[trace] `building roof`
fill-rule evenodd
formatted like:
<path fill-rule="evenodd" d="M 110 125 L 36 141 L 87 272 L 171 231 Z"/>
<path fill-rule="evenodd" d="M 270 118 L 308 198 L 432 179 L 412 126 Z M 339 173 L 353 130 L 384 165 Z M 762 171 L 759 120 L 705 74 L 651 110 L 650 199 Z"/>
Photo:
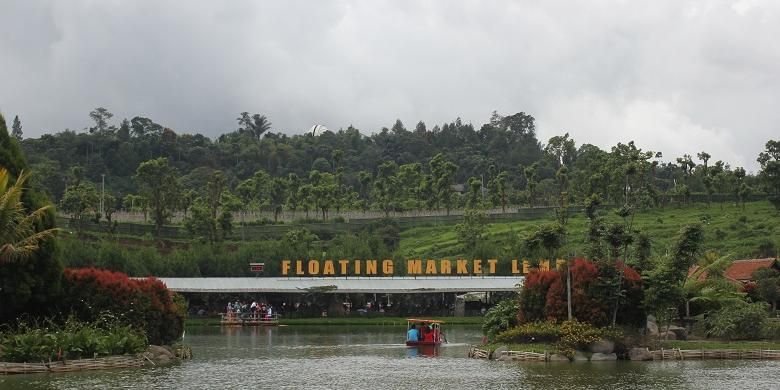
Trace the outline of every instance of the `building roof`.
<path fill-rule="evenodd" d="M 169 289 L 179 292 L 219 292 L 228 293 L 251 292 L 280 293 L 305 293 L 312 292 L 335 293 L 428 293 L 485 291 L 516 291 L 524 280 L 524 276 L 484 276 L 438 277 L 304 277 L 300 278 L 258 277 L 223 277 L 201 278 L 159 278 Z"/>
<path fill-rule="evenodd" d="M 773 267 L 780 268 L 776 258 L 765 258 L 763 259 L 757 259 L 737 260 L 733 262 L 731 266 L 725 270 L 724 275 L 725 277 L 741 281 L 747 281 L 752 280 L 752 274 L 756 271 L 760 269 Z"/>

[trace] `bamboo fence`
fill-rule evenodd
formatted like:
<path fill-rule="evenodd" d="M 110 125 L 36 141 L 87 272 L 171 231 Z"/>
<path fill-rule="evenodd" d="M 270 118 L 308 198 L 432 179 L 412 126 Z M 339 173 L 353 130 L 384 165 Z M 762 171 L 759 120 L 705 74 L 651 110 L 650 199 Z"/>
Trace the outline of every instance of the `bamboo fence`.
<path fill-rule="evenodd" d="M 670 349 L 660 349 L 662 350 L 651 351 L 654 360 L 697 360 L 720 359 L 729 359 L 740 360 L 744 359 L 763 360 L 780 360 L 780 350 L 731 350 L 727 349 L 719 350 L 692 350 Z"/>
<path fill-rule="evenodd" d="M 144 358 L 140 355 L 130 355 L 116 356 L 88 359 L 83 359 L 35 363 L 22 363 L 0 362 L 0 375 L 21 374 L 59 372 L 70 372 L 88 370 L 97 370 L 121 368 L 142 367 L 144 364 Z"/>

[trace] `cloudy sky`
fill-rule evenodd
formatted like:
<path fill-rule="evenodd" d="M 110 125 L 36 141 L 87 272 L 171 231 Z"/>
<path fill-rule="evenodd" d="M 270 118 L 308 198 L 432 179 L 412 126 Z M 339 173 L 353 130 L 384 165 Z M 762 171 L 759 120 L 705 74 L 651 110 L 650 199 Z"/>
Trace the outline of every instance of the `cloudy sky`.
<path fill-rule="evenodd" d="M 100 105 L 110 109 L 117 121 L 140 114 L 181 132 L 201 132 L 212 136 L 235 129 L 238 112 L 266 113 L 277 132 L 300 133 L 317 123 L 335 129 L 352 124 L 368 134 L 401 119 L 409 128 L 422 119 L 430 126 L 459 117 L 478 126 L 487 121 L 492 110 L 507 114 L 524 111 L 536 117 L 540 140 L 568 131 L 577 140 L 605 147 L 634 139 L 641 147 L 662 152 L 667 159 L 704 150 L 719 159 L 756 170 L 755 158 L 767 140 L 780 138 L 780 1 L 704 1 L 407 1 L 70 1 L 0 0 L 0 111 L 7 117 L 21 116 L 26 138 L 67 128 L 81 129 L 89 125 L 88 111 Z"/>

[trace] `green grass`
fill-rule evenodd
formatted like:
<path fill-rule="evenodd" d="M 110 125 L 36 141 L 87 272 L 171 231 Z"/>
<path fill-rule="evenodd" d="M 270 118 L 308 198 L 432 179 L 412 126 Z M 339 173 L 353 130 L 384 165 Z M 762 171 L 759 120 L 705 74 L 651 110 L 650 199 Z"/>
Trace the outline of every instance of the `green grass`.
<path fill-rule="evenodd" d="M 728 349 L 750 350 L 761 349 L 765 350 L 769 349 L 774 350 L 780 350 L 780 342 L 764 341 L 702 341 L 698 340 L 694 341 L 662 341 L 661 346 L 666 349 L 677 348 L 685 350 L 705 350 Z"/>
<path fill-rule="evenodd" d="M 678 232 L 683 226 L 694 223 L 704 223 L 706 238 L 705 249 L 714 251 L 722 255 L 729 255 L 736 259 L 758 255 L 760 245 L 768 240 L 776 246 L 780 245 L 780 213 L 767 201 L 747 203 L 745 210 L 730 204 L 721 205 L 713 203 L 708 209 L 705 204 L 697 204 L 680 208 L 676 206 L 637 212 L 633 226 L 650 237 L 654 253 L 665 253 L 672 244 Z M 458 242 L 454 224 L 428 227 L 409 228 L 401 233 L 400 253 L 407 258 L 424 257 L 434 258 L 463 256 L 465 251 Z M 510 256 L 522 256 L 522 253 L 512 254 L 510 248 L 537 226 L 554 220 L 551 214 L 548 218 L 526 221 L 498 222 L 489 224 L 487 228 L 487 239 L 497 251 L 497 256 L 504 253 Z M 568 219 L 568 247 L 563 251 L 577 255 L 583 254 L 582 244 L 588 224 L 585 216 L 581 214 Z M 620 218 L 608 211 L 604 213 L 608 221 L 617 222 Z"/>
<path fill-rule="evenodd" d="M 380 326 L 384 325 L 395 326 L 406 326 L 406 317 L 317 317 L 315 318 L 280 319 L 280 324 L 285 325 L 325 325 L 329 326 L 364 325 L 371 325 Z M 419 316 L 415 318 L 434 319 L 444 321 L 445 325 L 482 325 L 482 317 L 423 317 Z M 190 318 L 186 320 L 186 326 L 216 326 L 220 325 L 220 317 L 208 317 L 206 318 Z"/>

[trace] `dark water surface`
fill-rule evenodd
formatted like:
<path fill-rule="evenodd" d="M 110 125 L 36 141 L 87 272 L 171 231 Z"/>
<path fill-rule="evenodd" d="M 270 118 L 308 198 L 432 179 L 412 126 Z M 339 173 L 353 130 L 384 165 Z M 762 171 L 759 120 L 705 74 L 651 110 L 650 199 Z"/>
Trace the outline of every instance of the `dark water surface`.
<path fill-rule="evenodd" d="M 327 326 L 291 326 L 275 328 L 233 328 L 205 327 L 188 329 L 185 340 L 193 349 L 195 357 L 192 361 L 169 367 L 61 374 L 49 374 L 14 376 L 0 376 L 0 389 L 93 389 L 116 388 L 149 389 L 390 389 L 409 388 L 442 389 L 533 389 L 541 388 L 579 389 L 780 389 L 780 362 L 751 361 L 619 362 L 569 363 L 511 363 L 466 359 L 468 344 L 480 342 L 481 335 L 477 327 L 451 327 L 446 332 L 450 343 L 437 349 L 420 350 L 402 345 L 404 329 L 390 326 L 341 327 Z"/>

